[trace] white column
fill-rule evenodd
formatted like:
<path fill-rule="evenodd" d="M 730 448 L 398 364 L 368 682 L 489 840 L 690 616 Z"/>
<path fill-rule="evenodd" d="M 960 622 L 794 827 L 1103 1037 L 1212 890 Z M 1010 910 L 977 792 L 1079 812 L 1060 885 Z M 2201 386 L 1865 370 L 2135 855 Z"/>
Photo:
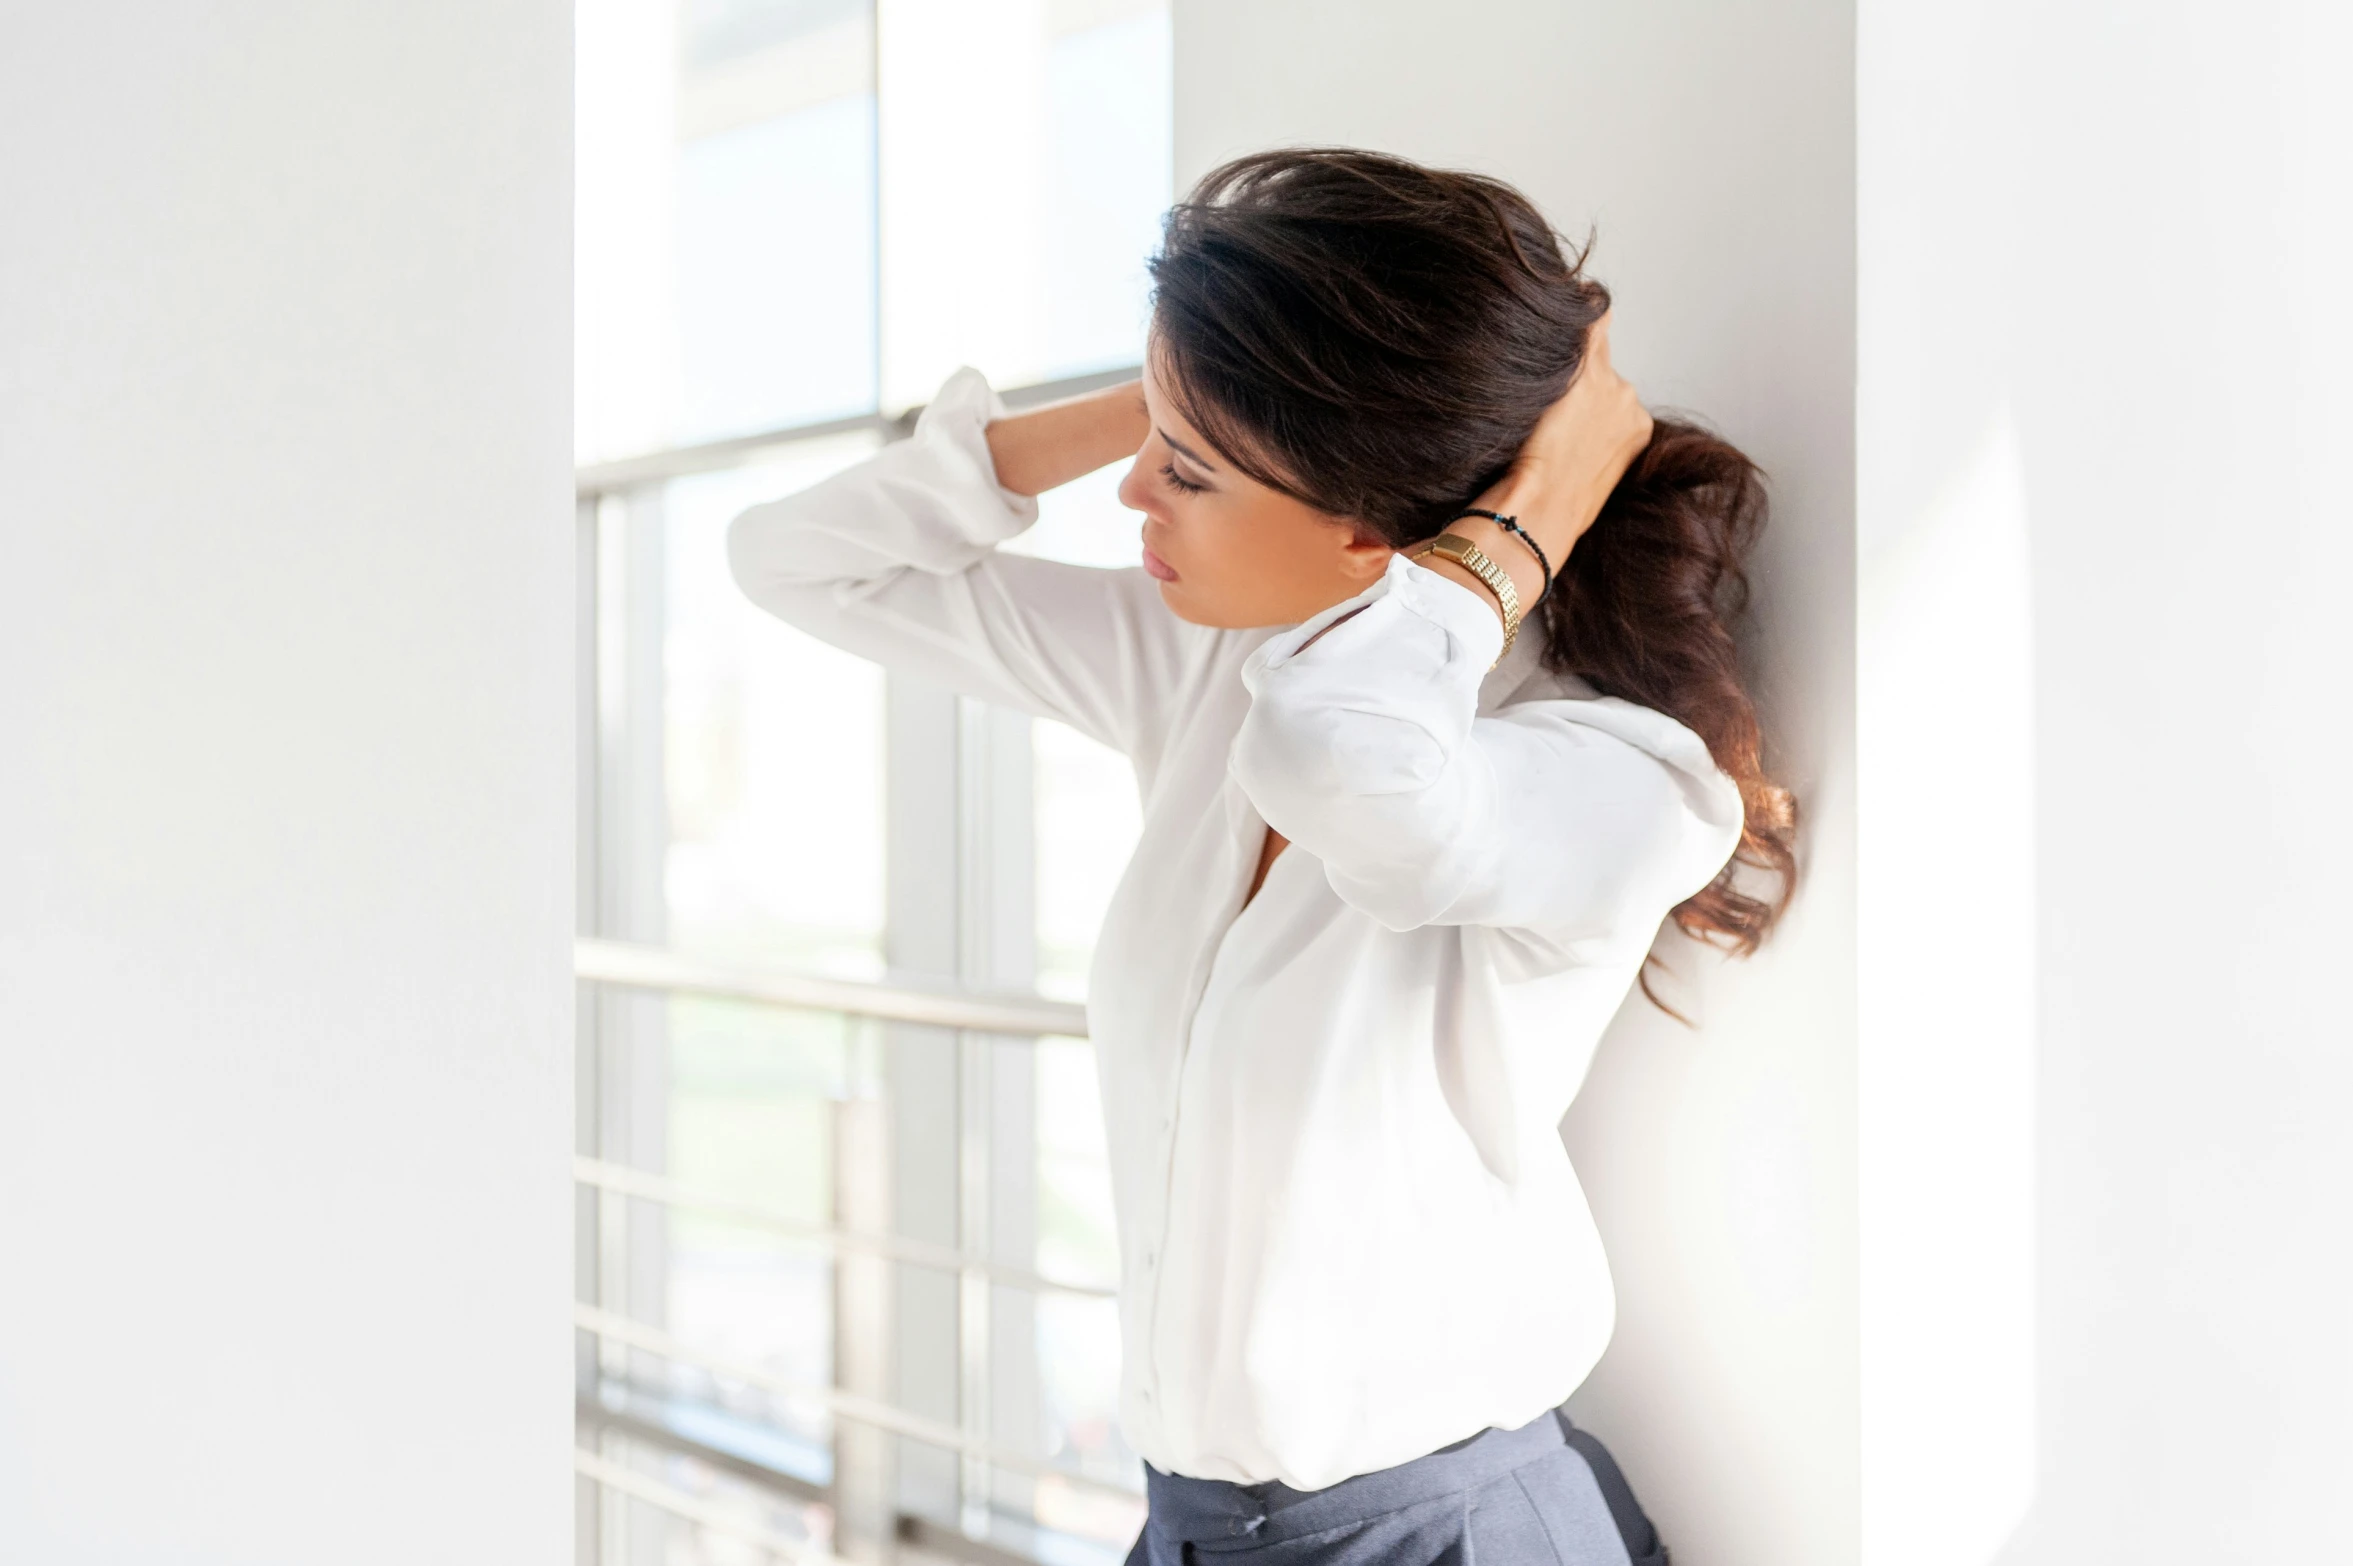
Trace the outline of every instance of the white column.
<path fill-rule="evenodd" d="M 886 955 L 891 975 L 951 980 L 958 972 L 960 932 L 957 696 L 929 684 L 892 675 L 886 684 L 887 820 Z M 893 1022 L 885 1025 L 893 1222 L 896 1233 L 934 1245 L 958 1247 L 963 1233 L 960 1184 L 963 1067 L 955 1031 Z M 959 1367 L 959 1291 L 956 1277 L 935 1268 L 897 1263 L 892 1276 L 893 1396 L 899 1406 L 930 1419 L 956 1424 L 962 1407 Z M 901 1507 L 941 1518 L 956 1515 L 961 1480 L 956 1453 L 902 1439 L 896 1465 Z"/>
<path fill-rule="evenodd" d="M 664 493 L 657 489 L 606 498 L 598 508 L 595 690 L 597 755 L 592 805 L 595 875 L 593 918 L 584 933 L 660 947 L 670 938 L 665 873 L 669 844 L 666 723 L 667 529 Z M 579 1150 L 598 1159 L 658 1174 L 667 1172 L 670 1073 L 669 996 L 602 986 L 584 993 L 579 1033 L 596 1094 L 590 1143 Z M 599 1199 L 589 1302 L 657 1328 L 668 1321 L 670 1213 L 658 1203 L 606 1194 Z M 677 1523 L 671 1516 L 640 1500 L 603 1486 L 597 1560 L 604 1566 L 658 1562 Z M 661 1357 L 607 1342 L 599 1344 L 602 1373 L 647 1387 L 659 1387 L 669 1370 Z M 654 1472 L 661 1454 L 609 1430 L 602 1435 L 603 1456 Z"/>
<path fill-rule="evenodd" d="M 29 1562 L 564 1562 L 572 1510 L 569 1279 L 573 793 L 569 6 L 552 1 L 347 7 L 252 1 L 185 9 L 93 1 L 0 22 L 0 342 L 0 530 L 0 821 L 0 1270 L 0 1555 Z"/>

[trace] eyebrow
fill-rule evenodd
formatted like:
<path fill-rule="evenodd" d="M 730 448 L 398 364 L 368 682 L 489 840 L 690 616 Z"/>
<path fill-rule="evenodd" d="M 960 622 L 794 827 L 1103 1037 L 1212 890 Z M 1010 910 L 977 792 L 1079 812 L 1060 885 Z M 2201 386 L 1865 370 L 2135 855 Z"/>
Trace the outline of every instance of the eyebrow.
<path fill-rule="evenodd" d="M 1205 471 L 1211 473 L 1217 473 L 1217 469 L 1189 447 L 1178 441 L 1164 430 L 1155 425 L 1156 430 L 1166 444 Z"/>

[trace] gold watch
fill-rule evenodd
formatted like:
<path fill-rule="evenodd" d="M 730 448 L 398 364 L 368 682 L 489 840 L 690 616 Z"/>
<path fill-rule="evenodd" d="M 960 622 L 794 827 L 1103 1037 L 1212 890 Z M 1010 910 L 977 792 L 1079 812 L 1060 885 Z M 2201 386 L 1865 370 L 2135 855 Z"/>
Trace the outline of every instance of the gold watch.
<path fill-rule="evenodd" d="M 1407 558 L 1417 560 L 1426 554 L 1437 553 L 1457 562 L 1481 580 L 1495 596 L 1502 611 L 1504 631 L 1503 641 L 1491 669 L 1509 652 L 1519 627 L 1521 612 L 1516 585 L 1508 574 L 1474 543 L 1462 535 L 1442 532 L 1407 551 Z"/>

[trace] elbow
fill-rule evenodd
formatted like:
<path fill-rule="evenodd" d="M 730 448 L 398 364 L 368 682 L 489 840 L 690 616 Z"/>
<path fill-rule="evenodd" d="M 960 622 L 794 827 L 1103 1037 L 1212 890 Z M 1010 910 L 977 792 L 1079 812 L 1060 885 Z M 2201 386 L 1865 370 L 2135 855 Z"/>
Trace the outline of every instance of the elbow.
<path fill-rule="evenodd" d="M 750 602 L 774 614 L 792 621 L 814 593 L 831 593 L 832 583 L 823 572 L 810 570 L 810 560 L 818 546 L 791 509 L 796 496 L 754 505 L 732 517 L 724 533 L 724 553 L 731 579 Z"/>
<path fill-rule="evenodd" d="M 1461 805 L 1448 774 L 1452 759 L 1436 739 L 1418 725 L 1382 717 L 1374 727 L 1267 721 L 1275 715 L 1256 708 L 1237 737 L 1228 766 L 1265 821 L 1319 861 L 1333 894 L 1391 932 L 1403 933 L 1433 922 L 1460 894 L 1469 873 L 1469 843 L 1453 829 Z"/>
<path fill-rule="evenodd" d="M 1270 804 L 1303 815 L 1352 800 L 1419 792 L 1437 781 L 1447 768 L 1448 750 L 1428 729 L 1409 719 L 1329 704 L 1292 703 L 1264 691 L 1253 701 L 1230 752 L 1230 767 L 1270 822 L 1292 835 L 1267 809 Z"/>
<path fill-rule="evenodd" d="M 755 601 L 761 601 L 764 577 L 761 566 L 763 556 L 761 515 L 767 505 L 757 505 L 740 512 L 730 520 L 724 535 L 724 549 L 730 575 L 740 590 Z"/>
<path fill-rule="evenodd" d="M 1386 868 L 1386 873 L 1345 873 L 1327 864 L 1325 876 L 1335 895 L 1390 933 L 1407 933 L 1444 920 L 1442 916 L 1459 897 L 1460 881 L 1440 875 L 1440 864 L 1434 862 Z"/>

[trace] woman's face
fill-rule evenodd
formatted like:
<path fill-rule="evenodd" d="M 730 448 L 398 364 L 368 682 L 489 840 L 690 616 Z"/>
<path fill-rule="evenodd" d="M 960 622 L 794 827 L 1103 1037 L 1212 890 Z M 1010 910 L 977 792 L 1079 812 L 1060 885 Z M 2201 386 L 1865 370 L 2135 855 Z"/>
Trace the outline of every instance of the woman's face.
<path fill-rule="evenodd" d="M 1147 351 L 1141 380 L 1152 429 L 1119 487 L 1121 503 L 1146 515 L 1141 528 L 1145 568 L 1158 579 L 1163 602 L 1182 619 L 1223 629 L 1295 624 L 1362 591 L 1383 573 L 1393 549 L 1370 532 L 1251 479 L 1234 468 L 1174 409 L 1157 375 L 1154 352 Z"/>

